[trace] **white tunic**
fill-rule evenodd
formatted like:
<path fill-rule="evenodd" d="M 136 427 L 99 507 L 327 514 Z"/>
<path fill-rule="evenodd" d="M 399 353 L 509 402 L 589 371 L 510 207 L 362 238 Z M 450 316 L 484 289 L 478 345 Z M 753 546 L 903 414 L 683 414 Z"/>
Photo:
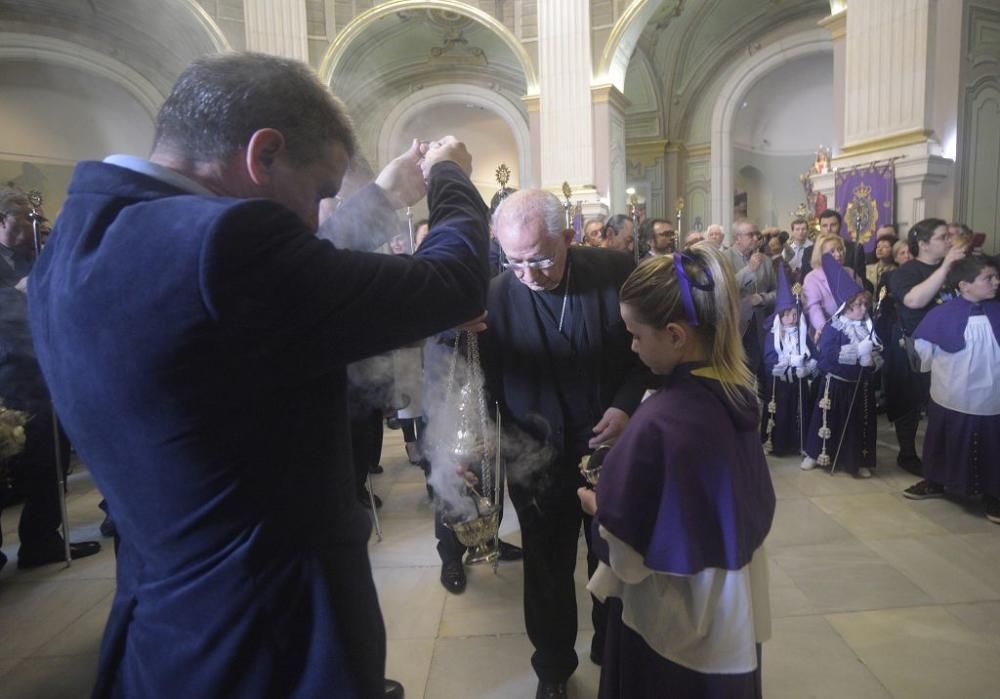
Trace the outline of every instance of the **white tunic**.
<path fill-rule="evenodd" d="M 1000 349 L 990 321 L 985 315 L 971 315 L 964 332 L 965 346 L 960 352 L 950 353 L 925 340 L 919 339 L 915 340 L 915 348 L 921 359 L 921 371 L 931 371 L 931 398 L 938 404 L 947 409 L 967 414 L 988 416 L 1000 414 Z"/>
<path fill-rule="evenodd" d="M 737 572 L 711 567 L 691 576 L 667 574 L 646 568 L 641 554 L 600 526 L 600 535 L 608 542 L 611 566 L 601 563 L 588 584 L 588 590 L 601 600 L 611 597 L 622 599 L 622 622 L 638 634 L 654 652 L 679 665 L 704 674 L 740 674 L 754 671 L 757 667 L 756 644 L 768 640 L 771 634 L 768 574 L 768 566 L 763 546 L 757 549 L 749 563 Z"/>

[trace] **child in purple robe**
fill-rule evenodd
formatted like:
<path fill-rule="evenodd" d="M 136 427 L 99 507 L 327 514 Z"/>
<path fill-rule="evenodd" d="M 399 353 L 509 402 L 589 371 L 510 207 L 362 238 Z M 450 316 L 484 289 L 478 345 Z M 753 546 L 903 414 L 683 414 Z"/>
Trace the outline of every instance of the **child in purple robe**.
<path fill-rule="evenodd" d="M 599 696 L 603 699 L 650 699 L 664 697 L 708 699 L 761 697 L 760 644 L 771 636 L 767 562 L 762 545 L 773 520 L 775 497 L 759 436 L 759 409 L 753 377 L 743 361 L 737 288 L 730 266 L 715 247 L 702 242 L 683 254 L 663 256 L 646 261 L 631 274 L 620 292 L 622 318 L 633 338 L 632 348 L 652 371 L 664 377 L 663 386 L 642 403 L 605 459 L 596 491 L 580 489 L 584 510 L 595 513 L 596 545 L 601 562 L 587 587 L 609 605 Z M 711 431 L 711 445 L 705 444 L 706 429 Z"/>
<path fill-rule="evenodd" d="M 904 496 L 911 499 L 923 499 L 951 494 L 962 496 L 982 495 L 986 516 L 990 521 L 1000 524 L 1000 391 L 997 387 L 1000 383 L 1000 303 L 996 300 L 999 270 L 986 257 L 970 256 L 955 262 L 948 275 L 946 284 L 957 289 L 959 296 L 931 310 L 914 331 L 915 347 L 922 361 L 921 370 L 931 372 L 931 382 L 927 429 L 923 450 L 923 480 L 905 490 Z"/>
<path fill-rule="evenodd" d="M 769 379 L 764 386 L 764 400 L 767 408 L 761 426 L 765 452 L 777 455 L 802 454 L 805 441 L 805 432 L 814 400 L 810 386 L 811 380 L 817 371 L 817 362 L 812 357 L 814 351 L 798 299 L 789 287 L 783 264 L 778 269 L 775 312 L 770 323 L 771 329 L 765 341 L 764 364 Z"/>
<path fill-rule="evenodd" d="M 877 418 L 875 391 L 878 386 L 875 376 L 882 363 L 880 341 L 875 333 L 869 311 L 871 307 L 871 294 L 860 287 L 841 265 L 825 254 L 822 263 L 838 308 L 822 330 L 818 345 L 818 364 L 821 375 L 821 387 L 811 417 L 807 434 L 805 454 L 800 466 L 802 470 L 810 470 L 816 466 L 829 467 L 832 473 L 839 469 L 861 478 L 871 478 L 875 467 L 875 445 Z"/>

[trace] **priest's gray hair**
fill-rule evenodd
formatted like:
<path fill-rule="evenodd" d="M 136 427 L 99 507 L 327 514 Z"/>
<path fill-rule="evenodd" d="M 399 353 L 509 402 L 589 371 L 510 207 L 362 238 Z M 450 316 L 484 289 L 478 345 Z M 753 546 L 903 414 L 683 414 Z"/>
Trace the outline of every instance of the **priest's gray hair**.
<path fill-rule="evenodd" d="M 198 58 L 181 74 L 157 116 L 153 150 L 166 150 L 196 162 L 218 162 L 246 147 L 254 132 L 269 127 L 282 133 L 290 158 L 297 164 L 308 164 L 323 156 L 323 147 L 335 142 L 342 144 L 349 157 L 357 151 L 354 130 L 343 103 L 328 90 L 309 67 L 301 62 L 258 53 L 227 53 Z"/>
<path fill-rule="evenodd" d="M 501 225 L 506 224 L 508 219 L 513 219 L 522 226 L 535 221 L 542 220 L 546 235 L 551 238 L 560 238 L 567 227 L 563 205 L 555 195 L 545 190 L 535 189 L 515 192 L 502 201 L 496 210 L 491 221 L 494 231 L 498 231 Z"/>

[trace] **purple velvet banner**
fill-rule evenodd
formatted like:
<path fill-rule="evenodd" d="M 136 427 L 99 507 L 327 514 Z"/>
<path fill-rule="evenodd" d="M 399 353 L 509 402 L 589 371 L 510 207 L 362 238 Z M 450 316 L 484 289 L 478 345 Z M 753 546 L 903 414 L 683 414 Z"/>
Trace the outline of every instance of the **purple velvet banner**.
<path fill-rule="evenodd" d="M 871 164 L 846 170 L 838 170 L 835 175 L 837 208 L 843 216 L 844 222 L 841 235 L 847 239 L 859 243 L 867 251 L 873 250 L 876 242 L 875 233 L 879 227 L 894 222 L 894 160 L 882 165 Z"/>

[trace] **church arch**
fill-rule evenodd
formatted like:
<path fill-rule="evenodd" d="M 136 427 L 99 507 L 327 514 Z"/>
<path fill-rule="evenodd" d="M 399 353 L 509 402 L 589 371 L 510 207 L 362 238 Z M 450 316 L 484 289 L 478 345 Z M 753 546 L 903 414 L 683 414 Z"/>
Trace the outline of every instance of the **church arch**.
<path fill-rule="evenodd" d="M 828 31 L 820 29 L 801 32 L 784 38 L 760 50 L 734 68 L 722 88 L 713 111 L 711 133 L 712 222 L 721 223 L 727 231 L 733 219 L 732 195 L 734 190 L 733 151 L 733 124 L 738 110 L 749 89 L 762 77 L 780 66 L 804 56 L 820 53 L 832 53 L 833 45 Z"/>
<path fill-rule="evenodd" d="M 405 10 L 434 9 L 454 12 L 471 18 L 490 29 L 508 46 L 518 60 L 523 71 L 527 86 L 526 94 L 531 95 L 538 94 L 539 86 L 537 72 L 530 57 L 522 44 L 509 29 L 493 17 L 477 8 L 456 0 L 390 0 L 360 14 L 339 32 L 325 53 L 318 72 L 323 84 L 331 84 L 336 70 L 349 47 L 371 24 L 386 16 Z"/>
<path fill-rule="evenodd" d="M 650 20 L 661 7 L 663 0 L 633 0 L 615 23 L 602 51 L 597 68 L 594 72 L 594 84 L 611 84 L 624 93 L 626 73 L 634 50 L 643 31 Z"/>
<path fill-rule="evenodd" d="M 525 116 L 516 106 L 503 96 L 486 88 L 467 84 L 438 84 L 416 91 L 399 102 L 388 114 L 379 135 L 376 158 L 377 163 L 386 163 L 399 153 L 392 152 L 393 145 L 399 143 L 402 137 L 401 131 L 413 116 L 430 107 L 444 103 L 471 104 L 478 106 L 500 117 L 510 129 L 517 145 L 518 163 L 518 181 L 523 188 L 531 178 L 531 143 L 529 127 Z"/>

